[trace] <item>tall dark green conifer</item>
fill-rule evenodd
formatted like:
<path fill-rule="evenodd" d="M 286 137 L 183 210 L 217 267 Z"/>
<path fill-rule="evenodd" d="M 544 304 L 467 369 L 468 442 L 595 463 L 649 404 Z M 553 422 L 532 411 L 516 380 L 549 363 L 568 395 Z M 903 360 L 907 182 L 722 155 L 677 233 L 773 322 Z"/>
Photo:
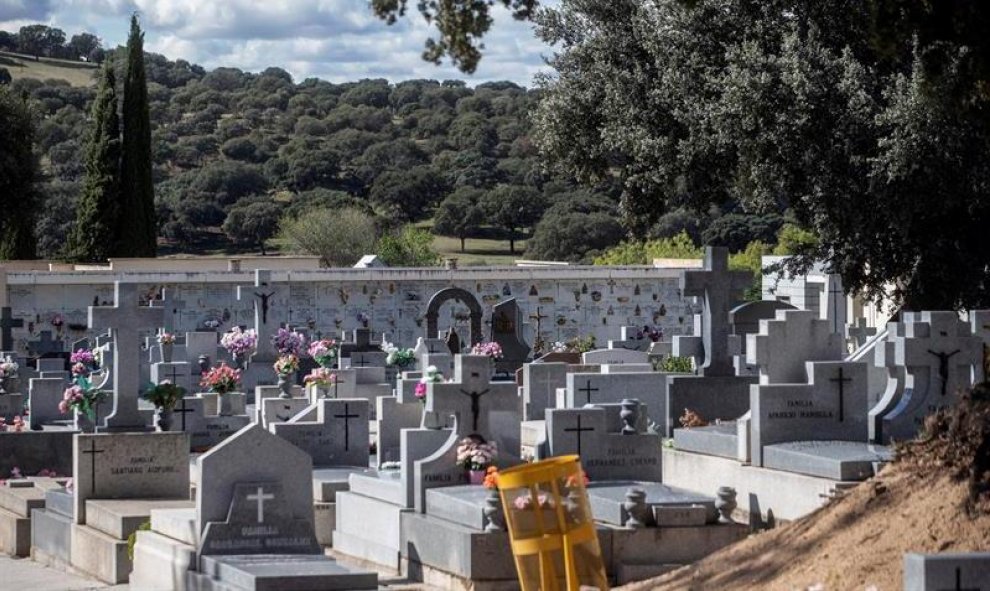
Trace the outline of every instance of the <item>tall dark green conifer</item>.
<path fill-rule="evenodd" d="M 69 238 L 69 255 L 73 260 L 89 262 L 105 261 L 112 253 L 121 252 L 117 249 L 120 214 L 120 175 L 121 155 L 120 122 L 117 110 L 116 78 L 112 59 L 108 59 L 102 69 L 99 87 L 91 111 L 92 127 L 88 142 L 86 156 L 86 174 L 83 193 L 77 205 L 76 224 Z"/>
<path fill-rule="evenodd" d="M 0 86 L 0 260 L 34 259 L 36 250 L 36 243 L 34 231 L 36 194 L 34 185 L 37 163 L 33 150 L 34 128 L 31 111 L 24 98 L 17 96 L 6 87 Z"/>
<path fill-rule="evenodd" d="M 133 15 L 127 47 L 127 65 L 124 84 L 123 109 L 123 133 L 121 165 L 119 239 L 115 254 L 119 256 L 140 257 L 152 257 L 156 255 L 157 234 L 152 173 L 151 134 L 143 45 L 143 34 L 138 23 L 137 15 Z"/>

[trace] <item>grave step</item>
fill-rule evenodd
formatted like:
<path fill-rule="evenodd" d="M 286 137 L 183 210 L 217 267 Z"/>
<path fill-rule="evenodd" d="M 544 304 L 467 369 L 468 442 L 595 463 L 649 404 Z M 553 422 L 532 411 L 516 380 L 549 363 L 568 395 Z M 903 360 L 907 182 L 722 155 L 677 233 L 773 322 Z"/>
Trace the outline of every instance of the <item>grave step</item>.
<path fill-rule="evenodd" d="M 127 550 L 127 541 L 113 538 L 105 533 L 85 525 L 73 524 L 71 530 L 70 556 L 73 567 L 108 584 L 118 584 L 127 582 L 132 565 Z"/>
<path fill-rule="evenodd" d="M 32 512 L 31 524 L 31 555 L 36 561 L 43 555 L 45 559 L 40 561 L 53 566 L 64 567 L 70 565 L 71 549 L 71 536 L 72 522 L 71 518 L 49 509 L 37 509 Z"/>
<path fill-rule="evenodd" d="M 130 534 L 137 530 L 140 525 L 150 519 L 152 509 L 177 509 L 194 508 L 194 502 L 187 500 L 162 499 L 120 500 L 86 500 L 86 517 L 87 525 L 117 539 L 126 540 Z"/>
<path fill-rule="evenodd" d="M 130 587 L 144 591 L 171 591 L 185 588 L 186 575 L 196 564 L 195 547 L 172 539 L 155 531 L 139 531 L 137 535 L 134 550 L 133 569 L 130 576 Z"/>
<path fill-rule="evenodd" d="M 31 526 L 30 519 L 14 513 L 0 507 L 0 553 L 22 557 L 29 555 L 31 544 Z"/>
<path fill-rule="evenodd" d="M 340 564 L 324 555 L 230 555 L 226 556 L 205 556 L 201 558 L 201 572 L 210 574 L 210 578 L 229 585 L 233 588 L 246 591 L 277 591 L 283 589 L 299 591 L 378 590 L 378 578 L 376 573 L 354 569 Z"/>
<path fill-rule="evenodd" d="M 22 517 L 29 517 L 31 510 L 45 507 L 45 490 L 28 482 L 26 486 L 0 486 L 0 508 Z"/>
<path fill-rule="evenodd" d="M 150 516 L 151 530 L 181 543 L 193 546 L 197 545 L 197 537 L 194 508 L 179 508 L 177 509 L 153 509 Z"/>

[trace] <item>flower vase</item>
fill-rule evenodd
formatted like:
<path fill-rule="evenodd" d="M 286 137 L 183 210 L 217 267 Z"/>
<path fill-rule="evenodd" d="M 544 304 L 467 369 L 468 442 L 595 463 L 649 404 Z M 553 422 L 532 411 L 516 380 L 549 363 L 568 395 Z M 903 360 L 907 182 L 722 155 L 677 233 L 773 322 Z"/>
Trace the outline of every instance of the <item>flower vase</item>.
<path fill-rule="evenodd" d="M 279 374 L 278 378 L 279 398 L 288 399 L 292 397 L 292 383 L 290 379 L 291 375 Z"/>
<path fill-rule="evenodd" d="M 5 377 L 0 377 L 0 395 L 8 394 L 7 393 L 6 389 L 7 383 L 7 378 Z"/>
<path fill-rule="evenodd" d="M 95 420 L 85 413 L 77 412 L 75 414 L 74 423 L 75 429 L 83 433 L 91 433 L 95 432 L 95 426 L 96 428 Z"/>
<path fill-rule="evenodd" d="M 218 416 L 230 416 L 234 414 L 234 402 L 231 393 L 217 393 L 218 405 Z"/>
<path fill-rule="evenodd" d="M 468 470 L 468 479 L 470 484 L 475 485 L 483 485 L 486 474 L 485 468 L 480 470 Z"/>
<path fill-rule="evenodd" d="M 235 369 L 241 370 L 245 369 L 245 364 L 247 360 L 247 355 L 244 353 L 236 353 L 232 355 L 233 360 L 233 364 Z"/>
<path fill-rule="evenodd" d="M 171 428 L 173 420 L 173 411 L 170 409 L 165 409 L 160 407 L 156 407 L 155 412 L 155 425 L 157 426 L 157 430 L 161 432 L 168 432 Z"/>
<path fill-rule="evenodd" d="M 164 363 L 172 363 L 174 343 L 163 343 L 160 345 L 161 351 L 161 356 Z"/>

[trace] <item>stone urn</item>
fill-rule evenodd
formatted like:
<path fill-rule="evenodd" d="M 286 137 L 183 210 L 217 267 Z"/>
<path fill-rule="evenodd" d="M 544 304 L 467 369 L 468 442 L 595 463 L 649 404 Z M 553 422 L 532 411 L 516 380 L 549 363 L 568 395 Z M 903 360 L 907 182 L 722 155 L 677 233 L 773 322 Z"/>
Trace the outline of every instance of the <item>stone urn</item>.
<path fill-rule="evenodd" d="M 234 392 L 229 392 L 225 393 L 217 393 L 218 405 L 218 416 L 230 416 L 236 414 L 238 409 L 237 398 L 238 393 Z"/>
<path fill-rule="evenodd" d="M 278 378 L 279 398 L 284 399 L 292 398 L 292 379 L 291 381 L 292 374 L 279 374 Z"/>
<path fill-rule="evenodd" d="M 95 420 L 85 413 L 81 413 L 77 411 L 74 417 L 74 425 L 75 429 L 83 433 L 94 433 L 96 425 Z M 94 416 L 98 415 L 94 410 Z"/>
<path fill-rule="evenodd" d="M 160 347 L 162 360 L 165 363 L 172 363 L 174 344 L 172 343 L 161 343 Z"/>
<path fill-rule="evenodd" d="M 246 364 L 248 357 L 246 353 L 236 353 L 232 355 L 233 363 L 233 367 L 236 369 L 241 370 L 245 369 Z"/>
<path fill-rule="evenodd" d="M 159 432 L 170 432 L 173 421 L 174 413 L 172 409 L 166 409 L 162 407 L 156 407 L 155 412 L 155 424 Z"/>

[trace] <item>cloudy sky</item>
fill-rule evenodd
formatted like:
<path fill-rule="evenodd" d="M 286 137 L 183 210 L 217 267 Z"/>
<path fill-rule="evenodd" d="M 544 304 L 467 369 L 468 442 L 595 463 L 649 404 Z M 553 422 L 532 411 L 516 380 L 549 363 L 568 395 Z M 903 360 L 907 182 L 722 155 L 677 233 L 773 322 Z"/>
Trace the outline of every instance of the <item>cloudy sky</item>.
<path fill-rule="evenodd" d="M 68 36 L 83 31 L 95 33 L 109 46 L 125 43 L 129 15 L 137 10 L 146 31 L 146 49 L 174 59 L 182 58 L 205 67 L 230 66 L 256 72 L 272 65 L 289 70 L 298 81 L 308 77 L 318 77 L 337 82 L 369 78 L 385 78 L 395 81 L 411 78 L 463 79 L 472 84 L 493 80 L 511 80 L 530 87 L 534 73 L 544 68 L 542 58 L 550 49 L 534 37 L 531 24 L 515 22 L 502 8 L 495 11 L 495 23 L 485 39 L 486 50 L 476 73 L 468 77 L 449 65 L 435 66 L 420 59 L 423 44 L 433 31 L 415 10 L 417 0 L 409 0 L 409 15 L 390 27 L 374 17 L 366 0 L 0 0 L 0 30 L 15 31 L 24 24 L 43 23 L 63 29 Z"/>

